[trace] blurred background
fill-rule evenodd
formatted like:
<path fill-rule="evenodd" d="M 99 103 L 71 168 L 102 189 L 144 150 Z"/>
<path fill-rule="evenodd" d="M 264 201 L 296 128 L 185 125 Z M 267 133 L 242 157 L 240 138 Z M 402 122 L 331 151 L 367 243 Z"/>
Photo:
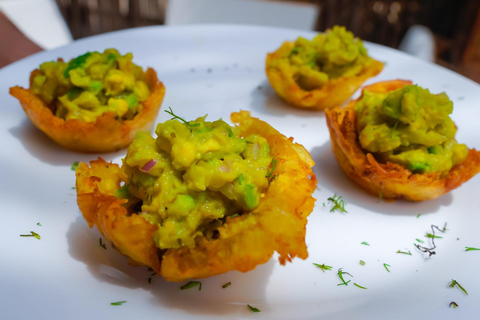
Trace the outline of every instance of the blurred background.
<path fill-rule="evenodd" d="M 268 0 L 0 0 L 0 67 L 35 52 L 67 44 L 75 39 L 112 31 L 143 26 L 206 23 L 228 23 L 270 26 L 322 31 L 334 25 L 344 25 L 361 39 L 399 49 L 429 61 L 439 64 L 480 82 L 480 0 Z"/>

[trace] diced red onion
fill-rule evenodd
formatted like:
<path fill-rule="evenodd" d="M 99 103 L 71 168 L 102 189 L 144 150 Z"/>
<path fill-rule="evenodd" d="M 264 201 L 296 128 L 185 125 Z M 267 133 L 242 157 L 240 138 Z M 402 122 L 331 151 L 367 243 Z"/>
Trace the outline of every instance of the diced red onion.
<path fill-rule="evenodd" d="M 140 168 L 140 171 L 148 173 L 146 172 L 148 172 L 155 166 L 157 162 L 154 160 L 152 159 L 150 160 L 144 165 Z"/>
<path fill-rule="evenodd" d="M 231 172 L 231 168 L 225 165 L 223 165 L 219 167 L 219 170 L 223 172 Z"/>

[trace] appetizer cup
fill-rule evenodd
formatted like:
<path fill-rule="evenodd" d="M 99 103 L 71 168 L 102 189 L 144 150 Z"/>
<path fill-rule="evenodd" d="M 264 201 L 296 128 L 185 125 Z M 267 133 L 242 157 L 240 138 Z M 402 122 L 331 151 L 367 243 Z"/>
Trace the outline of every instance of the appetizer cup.
<path fill-rule="evenodd" d="M 73 151 L 91 153 L 116 151 L 129 145 L 138 131 L 150 130 L 153 125 L 165 93 L 164 85 L 158 80 L 156 72 L 149 67 L 145 72 L 131 62 L 131 54 L 120 56 L 116 50 L 108 49 L 103 53 L 93 52 L 78 57 L 67 64 L 60 59 L 56 62 L 47 62 L 31 73 L 29 90 L 18 86 L 10 88 L 10 94 L 19 100 L 23 109 L 33 124 L 58 144 Z"/>
<path fill-rule="evenodd" d="M 237 127 L 231 128 L 221 120 L 206 124 L 202 118 L 182 124 L 178 121 L 171 120 L 159 125 L 156 132 L 159 136 L 155 142 L 151 136 L 141 133 L 130 146 L 122 167 L 99 159 L 88 164 L 82 162 L 76 171 L 77 204 L 90 227 L 96 226 L 102 235 L 111 242 L 118 251 L 127 256 L 131 265 L 146 265 L 169 281 L 181 281 L 192 278 L 203 278 L 234 270 L 246 272 L 269 260 L 274 252 L 278 252 L 281 265 L 295 257 L 306 259 L 308 255 L 305 240 L 307 217 L 313 209 L 315 199 L 311 196 L 316 186 L 316 178 L 312 170 L 313 162 L 309 154 L 302 145 L 293 142 L 293 138 L 287 138 L 265 122 L 250 116 L 249 112 L 242 111 L 231 115 L 231 120 Z M 222 198 L 233 205 L 233 211 L 211 218 L 210 208 L 206 214 L 209 218 L 198 221 L 194 207 L 198 208 L 205 197 L 212 199 Z M 218 147 L 217 142 L 223 142 L 227 149 L 232 146 L 232 139 L 246 147 L 236 156 L 222 155 L 217 158 L 213 154 L 224 151 Z M 195 141 L 203 141 L 194 148 L 203 155 L 190 158 L 184 151 L 173 156 L 179 149 Z M 183 190 L 180 194 L 169 196 L 172 188 L 162 189 L 161 185 L 173 180 L 177 190 Z M 171 165 L 158 155 L 171 148 Z M 258 156 L 265 157 L 260 167 L 253 166 Z M 192 179 L 194 170 L 211 173 L 206 176 L 197 175 Z M 155 175 L 156 182 L 150 184 L 146 182 L 135 185 L 135 181 L 148 181 Z M 246 171 L 238 171 L 241 163 L 248 163 Z M 221 205 L 208 206 L 222 210 L 231 205 Z M 142 139 L 151 147 L 139 148 Z M 157 203 L 157 212 L 152 215 L 149 211 Z M 258 200 L 250 201 L 252 197 L 247 189 L 254 190 L 253 197 Z M 256 178 L 248 174 L 247 170 L 254 170 Z M 250 184 L 257 178 L 263 181 L 258 184 Z M 188 137 L 187 142 L 178 143 L 182 137 Z M 206 190 L 204 181 L 210 181 Z M 152 190 L 144 185 L 156 186 Z M 187 168 L 185 164 L 193 165 Z"/>
<path fill-rule="evenodd" d="M 327 30 L 325 34 L 318 34 L 312 41 L 302 38 L 297 39 L 296 42 L 286 42 L 274 52 L 267 55 L 266 62 L 266 74 L 271 85 L 278 95 L 289 104 L 295 107 L 317 110 L 322 110 L 342 104 L 360 87 L 363 82 L 381 72 L 384 64 L 369 57 L 360 39 L 354 38 L 352 33 L 347 31 L 344 27 L 335 26 L 331 30 Z"/>
<path fill-rule="evenodd" d="M 396 151 L 388 153 L 378 153 L 365 150 L 360 141 L 366 137 L 359 137 L 360 133 L 357 105 L 367 93 L 372 96 L 378 94 L 401 93 L 399 90 L 412 84 L 412 81 L 396 80 L 377 83 L 363 88 L 362 95 L 359 99 L 350 102 L 344 107 L 337 107 L 326 111 L 326 119 L 330 133 L 332 150 L 340 166 L 347 176 L 364 189 L 374 195 L 389 199 L 401 198 L 412 201 L 420 201 L 436 198 L 458 187 L 480 171 L 480 152 L 473 149 L 469 149 L 452 141 L 450 145 L 454 150 L 450 160 L 454 165 L 442 171 L 429 171 L 427 167 L 433 167 L 435 163 L 426 166 L 408 162 L 402 163 L 396 163 L 391 160 L 385 160 L 385 154 L 391 158 L 395 159 L 399 158 L 396 152 L 400 154 L 404 151 L 417 152 L 406 147 L 401 147 Z M 386 137 L 402 139 L 404 135 L 413 133 L 407 126 L 413 125 L 413 119 L 411 125 L 396 121 L 393 126 L 388 127 L 389 133 Z M 439 146 L 420 147 L 428 151 L 423 153 L 426 158 L 434 155 Z M 452 108 L 451 103 L 445 94 L 435 95 L 446 106 Z M 383 136 L 377 131 L 371 140 L 372 144 L 377 143 Z M 453 134 L 456 130 L 449 117 L 447 122 L 443 122 L 452 126 Z M 437 130 L 442 134 L 447 131 L 442 124 Z M 412 112 L 407 110 L 408 106 L 403 105 L 403 112 Z M 403 126 L 405 131 L 400 131 L 398 126 Z M 382 114 L 388 121 L 393 120 Z"/>

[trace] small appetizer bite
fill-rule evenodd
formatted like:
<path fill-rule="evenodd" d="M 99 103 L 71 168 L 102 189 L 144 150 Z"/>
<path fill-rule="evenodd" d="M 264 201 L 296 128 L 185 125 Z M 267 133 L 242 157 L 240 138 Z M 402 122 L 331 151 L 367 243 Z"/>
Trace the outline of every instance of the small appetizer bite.
<path fill-rule="evenodd" d="M 10 88 L 10 94 L 19 100 L 25 112 L 34 125 L 63 147 L 80 152 L 112 152 L 128 146 L 138 132 L 151 129 L 159 110 L 165 91 L 164 86 L 158 79 L 155 71 L 150 68 L 144 71 L 132 62 L 133 55 L 129 53 L 123 56 L 114 49 L 108 49 L 103 52 L 88 52 L 68 62 L 61 60 L 44 63 L 30 74 L 30 89 L 25 89 L 18 86 Z"/>
<path fill-rule="evenodd" d="M 145 132 L 139 132 L 129 148 L 121 166 L 99 159 L 88 164 L 82 162 L 76 171 L 77 204 L 90 227 L 96 226 L 102 235 L 111 242 L 118 251 L 127 256 L 131 264 L 149 266 L 168 281 L 180 281 L 191 278 L 203 278 L 233 270 L 248 271 L 269 260 L 274 251 L 278 252 L 281 265 L 297 256 L 304 259 L 308 256 L 305 240 L 307 217 L 313 209 L 315 200 L 312 196 L 316 183 L 316 178 L 311 168 L 314 164 L 309 154 L 302 145 L 295 143 L 261 120 L 251 117 L 249 112 L 242 111 L 231 115 L 232 122 L 238 126 L 232 127 L 221 120 L 207 122 L 204 117 L 189 122 L 177 116 L 156 126 L 157 139 Z"/>
<path fill-rule="evenodd" d="M 276 51 L 267 55 L 266 64 L 266 74 L 271 85 L 280 97 L 294 107 L 321 110 L 339 105 L 346 101 L 360 86 L 365 80 L 378 74 L 383 68 L 383 64 L 369 57 L 363 43 L 344 27 L 334 26 L 333 28 L 319 34 L 311 41 L 300 36 L 295 42 L 286 42 Z"/>
<path fill-rule="evenodd" d="M 453 112 L 453 104 L 445 93 L 433 94 L 417 85 L 413 85 L 410 81 L 396 80 L 377 83 L 364 88 L 360 98 L 349 103 L 344 107 L 339 107 L 326 111 L 327 124 L 330 131 L 332 149 L 337 160 L 344 172 L 355 182 L 372 194 L 386 198 L 402 198 L 413 201 L 419 201 L 436 198 L 458 187 L 480 171 L 480 152 L 458 143 L 455 139 L 456 127 L 449 115 Z"/>

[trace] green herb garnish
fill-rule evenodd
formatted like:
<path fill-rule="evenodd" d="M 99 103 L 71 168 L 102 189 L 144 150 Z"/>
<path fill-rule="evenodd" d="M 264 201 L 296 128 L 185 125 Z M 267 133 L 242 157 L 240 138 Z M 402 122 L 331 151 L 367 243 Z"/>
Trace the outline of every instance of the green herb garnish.
<path fill-rule="evenodd" d="M 442 237 L 435 236 L 435 229 L 443 233 L 447 230 L 446 228 L 447 224 L 446 222 L 442 230 L 438 226 L 432 225 L 431 226 L 432 233 L 427 233 L 426 236 L 427 237 L 432 239 L 432 246 L 433 247 L 429 248 L 415 244 L 414 245 L 416 248 L 422 252 L 429 253 L 429 257 L 436 254 L 436 252 L 432 250 L 436 249 L 435 238 L 440 238 Z M 417 239 L 417 241 L 424 243 L 418 239 Z"/>
<path fill-rule="evenodd" d="M 383 264 L 385 268 L 389 273 L 391 271 L 387 268 L 391 266 L 390 265 L 385 263 Z"/>
<path fill-rule="evenodd" d="M 426 233 L 425 237 L 430 238 L 440 239 L 444 237 L 441 236 L 437 236 L 431 233 Z"/>
<path fill-rule="evenodd" d="M 361 260 L 359 261 L 360 265 L 364 265 L 367 263 L 365 261 Z"/>
<path fill-rule="evenodd" d="M 250 306 L 252 305 L 247 304 L 248 308 L 253 312 L 261 312 L 261 310 L 257 308 Z"/>
<path fill-rule="evenodd" d="M 468 293 L 456 280 L 452 279 L 452 281 L 450 285 L 451 288 L 452 286 L 452 289 L 455 285 L 458 286 L 467 296 L 468 294 Z"/>
<path fill-rule="evenodd" d="M 222 284 L 222 288 L 226 288 L 230 286 L 231 284 L 231 282 L 229 282 L 225 283 L 223 286 Z"/>
<path fill-rule="evenodd" d="M 362 289 L 368 289 L 365 287 L 361 286 L 356 283 L 354 283 L 354 285 Z"/>
<path fill-rule="evenodd" d="M 396 130 L 398 124 L 400 120 L 397 120 L 394 125 L 391 131 L 391 133 L 390 138 L 392 139 L 394 138 L 394 134 Z"/>
<path fill-rule="evenodd" d="M 370 246 L 370 244 L 368 242 L 364 241 L 360 243 L 363 245 Z"/>
<path fill-rule="evenodd" d="M 342 283 L 336 285 L 338 286 L 343 285 L 347 285 L 348 287 L 348 283 L 352 281 L 351 280 L 347 281 L 345 281 L 344 277 L 343 279 L 343 275 L 346 274 L 352 277 L 353 277 L 350 273 L 342 271 L 342 268 L 339 268 L 337 274 L 338 276 L 342 282 Z"/>
<path fill-rule="evenodd" d="M 407 252 L 399 250 L 396 252 L 400 254 L 412 255 L 413 254 L 409 251 Z"/>
<path fill-rule="evenodd" d="M 39 240 L 41 239 L 40 235 L 37 233 L 33 231 L 30 231 L 31 234 L 21 235 L 19 236 L 24 237 L 34 237 Z"/>
<path fill-rule="evenodd" d="M 180 117 L 175 114 L 174 113 L 170 106 L 169 109 L 170 110 L 164 110 L 165 112 L 169 114 L 174 118 L 171 119 L 177 119 L 181 121 L 187 125 L 187 126 L 191 127 L 195 127 L 200 126 L 200 123 L 191 123 Z"/>
<path fill-rule="evenodd" d="M 270 164 L 271 168 L 269 172 L 264 176 L 267 178 L 273 178 L 276 176 L 272 174 L 275 170 L 277 163 L 277 159 L 274 158 L 276 157 L 273 157 Z"/>
<path fill-rule="evenodd" d="M 151 284 L 152 278 L 152 277 L 156 275 L 155 271 L 154 273 L 152 273 L 148 279 L 148 283 Z"/>
<path fill-rule="evenodd" d="M 42 226 L 40 222 L 39 223 L 38 221 L 37 226 Z"/>
<path fill-rule="evenodd" d="M 421 213 L 416 216 L 418 219 L 421 215 Z"/>
<path fill-rule="evenodd" d="M 470 247 L 464 247 L 466 248 L 465 251 L 479 251 L 480 249 L 480 248 Z"/>
<path fill-rule="evenodd" d="M 458 304 L 456 302 L 452 301 L 449 305 L 449 307 L 453 307 L 454 309 L 458 307 Z"/>
<path fill-rule="evenodd" d="M 115 302 L 113 302 L 110 304 L 116 306 L 121 305 L 127 302 L 128 301 L 119 301 Z"/>
<path fill-rule="evenodd" d="M 334 196 L 327 199 L 328 201 L 333 203 L 334 205 L 334 207 L 329 211 L 331 212 L 335 212 L 333 211 L 338 210 L 343 213 L 347 213 L 347 212 L 344 207 L 346 203 L 345 202 L 342 198 L 343 197 L 339 196 L 337 197 L 335 193 Z"/>
<path fill-rule="evenodd" d="M 424 243 L 425 242 L 417 238 L 416 241 L 420 243 Z"/>
<path fill-rule="evenodd" d="M 240 174 L 238 177 L 238 181 L 239 185 L 242 185 L 243 179 L 243 174 Z"/>
<path fill-rule="evenodd" d="M 99 238 L 99 245 L 106 250 L 107 249 L 105 244 L 102 242 L 102 238 Z"/>
<path fill-rule="evenodd" d="M 77 161 L 73 163 L 71 167 L 71 170 L 75 171 L 78 167 L 79 166 L 79 162 Z"/>
<path fill-rule="evenodd" d="M 181 287 L 180 288 L 181 290 L 185 290 L 190 289 L 194 287 L 199 286 L 199 292 L 201 289 L 201 282 L 199 281 L 191 281 Z"/>
<path fill-rule="evenodd" d="M 331 270 L 332 268 L 333 267 L 324 264 L 320 264 L 322 265 L 315 263 L 312 264 L 319 268 L 325 273 L 325 271 Z"/>

